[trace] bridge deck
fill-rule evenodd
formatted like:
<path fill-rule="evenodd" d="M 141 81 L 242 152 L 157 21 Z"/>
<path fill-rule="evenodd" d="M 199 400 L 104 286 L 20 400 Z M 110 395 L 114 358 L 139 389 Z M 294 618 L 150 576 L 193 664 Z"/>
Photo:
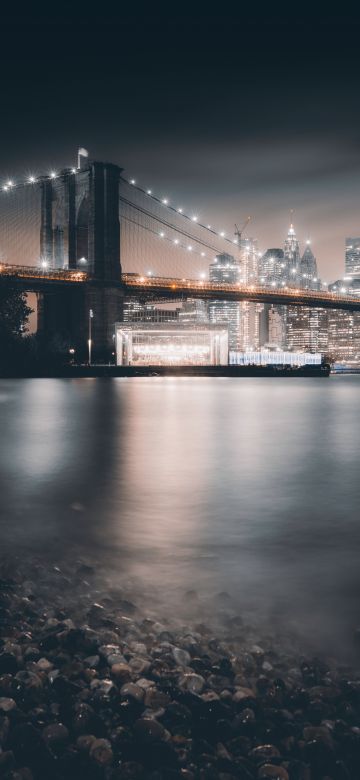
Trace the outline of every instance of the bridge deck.
<path fill-rule="evenodd" d="M 298 289 L 290 287 L 278 288 L 270 288 L 263 286 L 236 284 L 226 284 L 188 279 L 157 277 L 143 277 L 137 274 L 124 273 L 119 281 L 105 282 L 77 269 L 47 269 L 39 267 L 9 265 L 2 263 L 0 267 L 0 276 L 8 279 L 27 291 L 35 291 L 58 285 L 104 284 L 122 289 L 126 295 L 137 296 L 148 301 L 177 300 L 188 298 L 197 298 L 207 300 L 251 301 L 260 303 L 327 308 L 360 311 L 360 297 L 328 292 Z"/>
<path fill-rule="evenodd" d="M 196 298 L 207 300 L 219 300 L 248 301 L 286 305 L 331 308 L 360 311 L 360 297 L 348 296 L 331 292 L 325 292 L 290 288 L 270 288 L 263 286 L 236 284 L 223 284 L 219 283 L 176 278 L 140 277 L 134 274 L 122 274 L 122 281 L 127 294 L 137 294 L 141 297 L 150 300 Z"/>

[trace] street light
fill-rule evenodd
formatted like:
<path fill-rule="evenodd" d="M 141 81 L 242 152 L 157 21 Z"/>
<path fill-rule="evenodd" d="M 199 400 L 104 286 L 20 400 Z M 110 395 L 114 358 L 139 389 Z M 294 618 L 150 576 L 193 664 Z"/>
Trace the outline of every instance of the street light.
<path fill-rule="evenodd" d="M 89 366 L 91 365 L 91 361 L 92 343 L 92 337 L 91 339 L 92 333 L 92 320 L 94 316 L 93 311 L 90 307 L 89 311 L 89 315 L 88 344 L 88 360 Z"/>

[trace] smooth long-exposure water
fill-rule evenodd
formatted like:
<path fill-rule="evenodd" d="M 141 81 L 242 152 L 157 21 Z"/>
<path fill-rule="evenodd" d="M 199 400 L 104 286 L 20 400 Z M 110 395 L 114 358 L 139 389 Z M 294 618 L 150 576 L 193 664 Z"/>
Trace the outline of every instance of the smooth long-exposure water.
<path fill-rule="evenodd" d="M 359 507 L 360 377 L 351 376 L 326 379 L 281 378 L 271 379 L 162 378 L 0 381 L 1 536 L 4 549 L 26 556 L 68 557 L 75 553 L 90 554 L 114 576 L 126 571 L 148 587 L 158 586 L 169 601 L 185 590 L 195 589 L 212 594 L 224 590 L 261 621 L 283 621 L 303 632 L 305 641 L 325 649 L 350 650 L 354 631 L 360 623 L 360 526 Z"/>

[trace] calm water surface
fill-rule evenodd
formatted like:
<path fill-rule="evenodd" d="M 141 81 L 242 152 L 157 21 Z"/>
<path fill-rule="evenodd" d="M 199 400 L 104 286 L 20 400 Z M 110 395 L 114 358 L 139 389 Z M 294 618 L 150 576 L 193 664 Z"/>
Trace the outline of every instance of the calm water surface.
<path fill-rule="evenodd" d="M 130 572 L 146 585 L 160 585 L 165 595 L 193 587 L 214 593 L 226 589 L 244 609 L 252 609 L 259 619 L 280 620 L 294 624 L 315 644 L 349 648 L 354 628 L 360 624 L 360 453 L 360 377 L 351 376 L 326 379 L 258 379 L 166 378 L 0 381 L 0 450 L 1 534 L 4 550 L 12 548 L 23 554 L 66 556 L 76 552 L 93 555 L 112 572 Z"/>

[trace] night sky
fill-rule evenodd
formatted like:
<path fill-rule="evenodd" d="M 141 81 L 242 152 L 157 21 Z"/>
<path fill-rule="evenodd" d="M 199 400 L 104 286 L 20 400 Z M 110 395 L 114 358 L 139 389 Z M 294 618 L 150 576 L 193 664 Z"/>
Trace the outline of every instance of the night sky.
<path fill-rule="evenodd" d="M 12 19 L 10 9 L 3 21 L 0 50 L 2 115 L 1 119 L 0 180 L 75 164 L 77 146 L 85 146 L 94 158 L 111 160 L 123 166 L 127 176 L 197 213 L 201 219 L 231 232 L 235 221 L 241 224 L 250 213 L 253 221 L 248 234 L 258 238 L 260 248 L 282 245 L 288 225 L 290 208 L 295 210 L 295 226 L 301 242 L 310 237 L 322 277 L 327 281 L 344 273 L 344 236 L 360 234 L 360 183 L 359 20 L 350 17 L 298 18 L 276 13 L 271 17 L 228 13 L 221 16 L 180 11 L 171 20 L 157 12 L 142 14 L 140 5 L 120 18 L 115 12 L 103 17 L 77 14 L 62 4 L 62 17 L 18 15 Z"/>

